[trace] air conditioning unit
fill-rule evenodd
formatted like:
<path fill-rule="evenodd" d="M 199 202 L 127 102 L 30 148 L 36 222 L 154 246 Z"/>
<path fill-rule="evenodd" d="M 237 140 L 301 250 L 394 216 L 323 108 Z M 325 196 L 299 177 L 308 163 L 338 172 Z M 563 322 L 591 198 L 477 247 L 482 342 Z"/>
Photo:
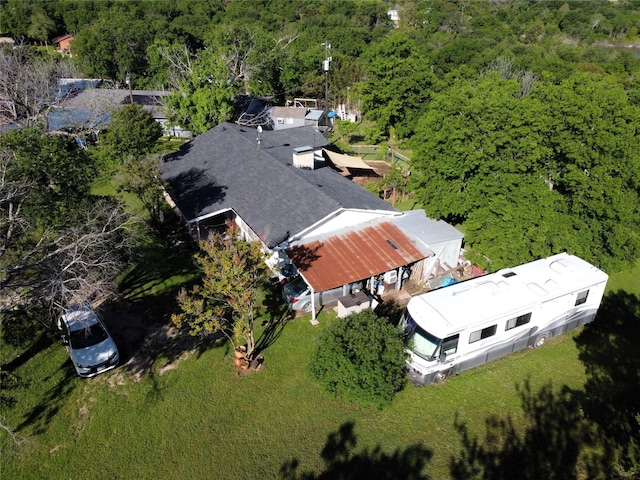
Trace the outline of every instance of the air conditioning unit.
<path fill-rule="evenodd" d="M 397 270 L 393 270 L 385 273 L 384 278 L 385 283 L 389 284 L 393 284 L 397 282 Z"/>

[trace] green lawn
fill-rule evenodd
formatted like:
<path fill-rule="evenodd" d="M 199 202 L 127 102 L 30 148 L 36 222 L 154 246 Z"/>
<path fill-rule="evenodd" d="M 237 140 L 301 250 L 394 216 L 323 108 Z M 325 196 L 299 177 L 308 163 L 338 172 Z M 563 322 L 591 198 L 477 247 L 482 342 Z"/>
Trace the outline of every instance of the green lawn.
<path fill-rule="evenodd" d="M 263 369 L 247 376 L 240 375 L 232 368 L 229 347 L 223 345 L 184 355 L 175 368 L 159 375 L 162 358 L 150 374 L 137 383 L 125 366 L 88 381 L 75 377 L 64 349 L 58 342 L 46 347 L 14 371 L 19 387 L 2 391 L 4 396 L 15 399 L 15 406 L 4 400 L 1 419 L 28 440 L 17 447 L 4 431 L 0 438 L 3 477 L 12 479 L 113 478 L 209 478 L 224 479 L 275 478 L 285 461 L 298 460 L 300 471 L 320 471 L 323 465 L 320 454 L 328 436 L 345 424 L 353 422 L 359 450 L 379 448 L 388 453 L 419 443 L 434 454 L 426 466 L 433 478 L 448 478 L 449 461 L 460 452 L 460 442 L 454 427 L 456 416 L 478 434 L 482 433 L 485 419 L 493 414 L 512 415 L 519 422 L 521 414 L 515 386 L 530 378 L 536 388 L 548 382 L 580 389 L 586 377 L 573 340 L 579 331 L 556 338 L 541 350 L 521 352 L 447 380 L 443 385 L 419 388 L 409 385 L 397 395 L 391 406 L 382 410 L 352 405 L 325 396 L 307 374 L 307 364 L 319 334 L 336 318 L 329 311 L 320 314 L 320 326 L 312 326 L 306 317 L 287 321 L 275 333 L 273 342 L 264 352 L 266 359 Z M 627 273 L 612 276 L 611 285 L 626 285 Z"/>
<path fill-rule="evenodd" d="M 185 478 L 275 478 L 284 462 L 297 458 L 303 471 L 322 468 L 320 453 L 328 435 L 347 422 L 354 422 L 359 447 L 378 447 L 390 452 L 419 442 L 434 453 L 427 469 L 437 478 L 446 478 L 450 457 L 458 452 L 459 444 L 453 425 L 456 414 L 479 434 L 485 417 L 497 412 L 517 412 L 519 402 L 513 385 L 531 376 L 536 386 L 548 381 L 580 388 L 585 378 L 570 334 L 556 340 L 542 350 L 522 352 L 451 379 L 438 387 L 417 388 L 408 385 L 387 409 L 380 411 L 348 404 L 325 396 L 308 376 L 306 368 L 318 334 L 334 319 L 322 314 L 320 327 L 313 327 L 305 317 L 289 321 L 273 345 L 266 350 L 263 370 L 241 377 L 231 366 L 230 353 L 225 346 L 209 349 L 200 354 L 191 354 L 179 362 L 177 368 L 160 375 L 151 375 L 136 384 L 124 367 L 91 380 L 75 378 L 62 345 L 56 344 L 46 348 L 14 373 L 29 384 L 20 390 L 15 408 L 3 408 L 4 420 L 30 439 L 19 447 L 13 446 L 5 434 L 2 438 L 3 470 L 5 478 Z"/>

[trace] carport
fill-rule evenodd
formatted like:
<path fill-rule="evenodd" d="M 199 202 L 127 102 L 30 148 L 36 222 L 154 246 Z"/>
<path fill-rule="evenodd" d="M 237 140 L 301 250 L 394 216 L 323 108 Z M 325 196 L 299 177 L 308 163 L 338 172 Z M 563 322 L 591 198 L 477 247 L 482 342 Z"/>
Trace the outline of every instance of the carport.
<path fill-rule="evenodd" d="M 389 221 L 383 221 L 376 224 L 368 224 L 360 228 L 352 228 L 334 232 L 322 238 L 309 239 L 305 242 L 291 247 L 286 250 L 288 256 L 297 268 L 303 278 L 312 289 L 312 303 L 314 298 L 313 292 L 320 292 L 369 278 L 372 286 L 376 277 L 391 272 L 395 272 L 396 288 L 401 287 L 401 269 L 434 255 L 433 251 L 420 242 L 413 241 L 396 225 Z M 312 323 L 316 323 L 316 305 L 312 305 Z"/>

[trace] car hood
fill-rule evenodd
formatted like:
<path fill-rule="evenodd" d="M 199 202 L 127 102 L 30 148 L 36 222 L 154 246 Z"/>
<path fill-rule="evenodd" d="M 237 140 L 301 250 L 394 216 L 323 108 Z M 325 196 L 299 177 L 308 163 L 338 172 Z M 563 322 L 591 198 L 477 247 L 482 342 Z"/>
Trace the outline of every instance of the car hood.
<path fill-rule="evenodd" d="M 115 342 L 110 337 L 98 344 L 85 348 L 71 350 L 70 355 L 72 356 L 76 363 L 82 366 L 93 366 L 101 364 L 107 361 L 113 354 L 118 352 Z"/>

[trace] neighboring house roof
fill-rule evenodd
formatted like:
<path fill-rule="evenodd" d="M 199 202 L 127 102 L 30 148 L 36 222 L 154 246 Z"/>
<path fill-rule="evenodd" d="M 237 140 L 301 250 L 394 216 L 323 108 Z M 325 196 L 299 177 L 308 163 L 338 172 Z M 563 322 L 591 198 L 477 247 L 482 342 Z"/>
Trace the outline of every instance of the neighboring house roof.
<path fill-rule="evenodd" d="M 304 119 L 307 113 L 307 109 L 303 108 L 295 107 L 291 107 L 276 106 L 272 107 L 271 116 L 273 118 L 295 118 Z"/>
<path fill-rule="evenodd" d="M 61 130 L 66 128 L 89 129 L 108 125 L 111 113 L 115 110 L 131 103 L 131 95 L 135 103 L 143 106 L 156 120 L 165 119 L 164 107 L 160 104 L 160 98 L 170 93 L 165 91 L 153 91 L 135 90 L 131 92 L 127 89 L 85 88 L 78 86 L 79 92 L 72 92 L 55 108 L 50 113 L 48 119 L 48 127 L 49 131 Z"/>
<path fill-rule="evenodd" d="M 22 128 L 21 127 L 21 125 L 17 123 L 3 123 L 0 118 L 0 134 L 8 133 L 8 132 Z"/>
<path fill-rule="evenodd" d="M 307 114 L 305 117 L 306 120 L 315 121 L 319 121 L 322 117 L 325 111 L 316 109 L 311 109 Z"/>
<path fill-rule="evenodd" d="M 341 209 L 358 209 L 397 212 L 395 208 L 358 185 L 343 177 L 328 166 L 322 165 L 313 170 L 292 167 L 293 149 L 306 146 L 318 149 L 327 145 L 326 139 L 312 127 L 308 127 L 262 132 L 258 146 L 256 129 L 225 122 L 200 135 L 164 160 L 161 177 L 168 182 L 171 198 L 188 222 L 195 222 L 227 210 L 234 210 L 263 241 L 267 247 L 272 248 Z"/>
<path fill-rule="evenodd" d="M 396 225 L 391 221 L 384 221 L 377 224 L 329 236 L 322 240 L 317 240 L 292 247 L 285 252 L 314 291 L 322 291 L 380 274 L 418 261 L 434 254 L 428 249 L 420 248 Z"/>

